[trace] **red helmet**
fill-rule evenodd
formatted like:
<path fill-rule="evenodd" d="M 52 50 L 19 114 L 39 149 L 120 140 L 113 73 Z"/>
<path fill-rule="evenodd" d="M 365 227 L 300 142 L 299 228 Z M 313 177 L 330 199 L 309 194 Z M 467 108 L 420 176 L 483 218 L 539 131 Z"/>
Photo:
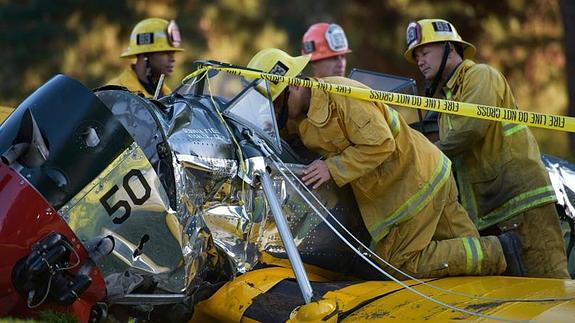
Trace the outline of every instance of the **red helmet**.
<path fill-rule="evenodd" d="M 326 58 L 350 53 L 351 51 L 348 47 L 348 42 L 344 31 L 339 25 L 326 23 L 316 23 L 311 26 L 304 35 L 302 41 L 302 55 L 307 54 L 312 54 L 311 59 L 312 62 Z"/>

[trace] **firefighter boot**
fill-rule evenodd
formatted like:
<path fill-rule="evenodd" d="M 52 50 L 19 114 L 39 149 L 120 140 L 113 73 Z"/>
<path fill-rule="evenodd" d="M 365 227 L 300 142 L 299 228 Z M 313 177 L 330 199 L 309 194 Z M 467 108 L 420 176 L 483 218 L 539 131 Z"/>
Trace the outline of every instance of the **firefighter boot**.
<path fill-rule="evenodd" d="M 526 276 L 527 272 L 522 260 L 522 248 L 520 238 L 518 234 L 511 231 L 509 231 L 502 234 L 497 237 L 499 240 L 507 263 L 507 267 L 503 275 L 514 276 Z"/>

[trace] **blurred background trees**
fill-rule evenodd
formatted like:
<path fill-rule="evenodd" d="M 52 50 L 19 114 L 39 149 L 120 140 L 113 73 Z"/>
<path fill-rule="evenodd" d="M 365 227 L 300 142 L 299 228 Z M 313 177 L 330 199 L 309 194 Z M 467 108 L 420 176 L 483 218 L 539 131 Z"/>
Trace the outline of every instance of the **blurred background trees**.
<path fill-rule="evenodd" d="M 197 59 L 213 59 L 243 65 L 260 49 L 267 47 L 279 47 L 293 54 L 299 54 L 301 37 L 310 24 L 320 21 L 338 22 L 346 31 L 353 53 L 348 56 L 348 69 L 355 67 L 415 78 L 422 90 L 424 84 L 415 66 L 408 64 L 402 57 L 405 46 L 405 29 L 409 21 L 433 17 L 449 19 L 465 39 L 478 47 L 476 61 L 489 63 L 505 74 L 514 90 L 521 109 L 549 113 L 575 115 L 575 106 L 569 110 L 569 97 L 575 105 L 575 46 L 573 39 L 575 19 L 575 3 L 571 0 L 501 0 L 497 1 L 461 0 L 388 0 L 384 1 L 352 0 L 313 1 L 305 0 L 128 0 L 124 1 L 110 0 L 87 1 L 75 0 L 20 0 L 16 1 L 0 0 L 0 43 L 2 63 L 0 70 L 0 105 L 16 105 L 36 88 L 57 73 L 64 73 L 79 80 L 89 87 L 98 87 L 117 74 L 129 62 L 118 57 L 127 44 L 130 31 L 139 20 L 149 17 L 175 18 L 180 27 L 186 51 L 177 56 L 178 61 L 175 74 L 167 82 L 173 87 L 183 77 L 192 71 L 192 62 Z M 575 145 L 570 150 L 568 134 L 556 131 L 533 129 L 544 152 L 575 160 Z M 573 90 L 568 92 L 568 79 Z"/>

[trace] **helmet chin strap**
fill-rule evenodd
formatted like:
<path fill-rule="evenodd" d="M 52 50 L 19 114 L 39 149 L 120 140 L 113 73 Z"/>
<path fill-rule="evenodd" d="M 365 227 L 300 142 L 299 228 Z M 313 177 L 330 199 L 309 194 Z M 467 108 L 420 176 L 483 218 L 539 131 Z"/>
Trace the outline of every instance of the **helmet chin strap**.
<path fill-rule="evenodd" d="M 159 76 L 155 77 L 154 72 L 150 63 L 150 58 L 147 53 L 145 57 L 144 55 L 144 60 L 146 63 L 146 80 L 147 80 L 149 84 L 153 85 L 155 87 L 159 78 Z M 155 81 L 153 80 L 156 79 Z"/>
<path fill-rule="evenodd" d="M 163 95 L 163 93 L 158 91 L 158 85 L 163 76 L 155 77 L 150 61 L 148 54 L 144 54 L 145 70 L 145 76 L 144 74 L 145 79 L 143 79 L 138 76 L 139 81 L 143 85 L 147 92 L 156 96 L 156 92 Z"/>
<path fill-rule="evenodd" d="M 278 128 L 282 130 L 285 126 L 287 122 L 288 118 L 288 104 L 289 92 L 289 88 L 286 88 L 286 91 L 284 92 L 284 96 L 278 120 Z"/>
<path fill-rule="evenodd" d="M 435 92 L 436 91 L 445 69 L 446 63 L 448 56 L 450 47 L 448 42 L 444 42 L 444 51 L 441 64 L 440 65 L 439 69 L 432 82 L 430 86 L 426 88 L 425 92 L 425 96 L 428 97 L 433 97 L 433 96 Z"/>
<path fill-rule="evenodd" d="M 148 54 L 146 54 L 144 58 L 146 65 L 146 70 L 145 68 L 146 74 L 146 78 L 149 84 L 150 84 L 154 85 L 153 76 L 153 71 L 151 66 L 150 61 Z"/>

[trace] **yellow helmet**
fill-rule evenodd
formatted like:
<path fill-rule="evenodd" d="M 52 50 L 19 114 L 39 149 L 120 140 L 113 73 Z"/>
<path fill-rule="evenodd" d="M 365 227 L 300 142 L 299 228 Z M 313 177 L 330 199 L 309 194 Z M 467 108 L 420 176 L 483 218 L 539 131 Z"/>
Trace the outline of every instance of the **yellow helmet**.
<path fill-rule="evenodd" d="M 418 47 L 425 44 L 440 42 L 456 42 L 461 44 L 463 48 L 463 58 L 465 59 L 472 58 L 475 54 L 476 50 L 473 45 L 463 40 L 453 25 L 446 20 L 438 19 L 425 19 L 415 22 L 411 22 L 408 26 L 406 32 L 406 39 L 407 49 L 403 55 L 408 62 L 415 63 L 413 56 L 413 51 Z"/>
<path fill-rule="evenodd" d="M 169 21 L 158 18 L 149 18 L 141 21 L 136 25 L 132 31 L 130 38 L 129 47 L 119 56 L 122 58 L 132 58 L 138 54 L 154 52 L 171 51 L 183 51 L 181 47 L 181 36 L 177 25 L 174 20 Z"/>
<path fill-rule="evenodd" d="M 306 66 L 310 59 L 311 55 L 305 55 L 293 57 L 279 49 L 273 48 L 269 48 L 259 51 L 250 61 L 247 67 L 250 68 L 260 70 L 264 72 L 289 77 L 294 77 L 300 74 Z M 272 97 L 274 101 L 287 86 L 287 83 L 278 83 L 270 82 L 270 89 Z"/>

